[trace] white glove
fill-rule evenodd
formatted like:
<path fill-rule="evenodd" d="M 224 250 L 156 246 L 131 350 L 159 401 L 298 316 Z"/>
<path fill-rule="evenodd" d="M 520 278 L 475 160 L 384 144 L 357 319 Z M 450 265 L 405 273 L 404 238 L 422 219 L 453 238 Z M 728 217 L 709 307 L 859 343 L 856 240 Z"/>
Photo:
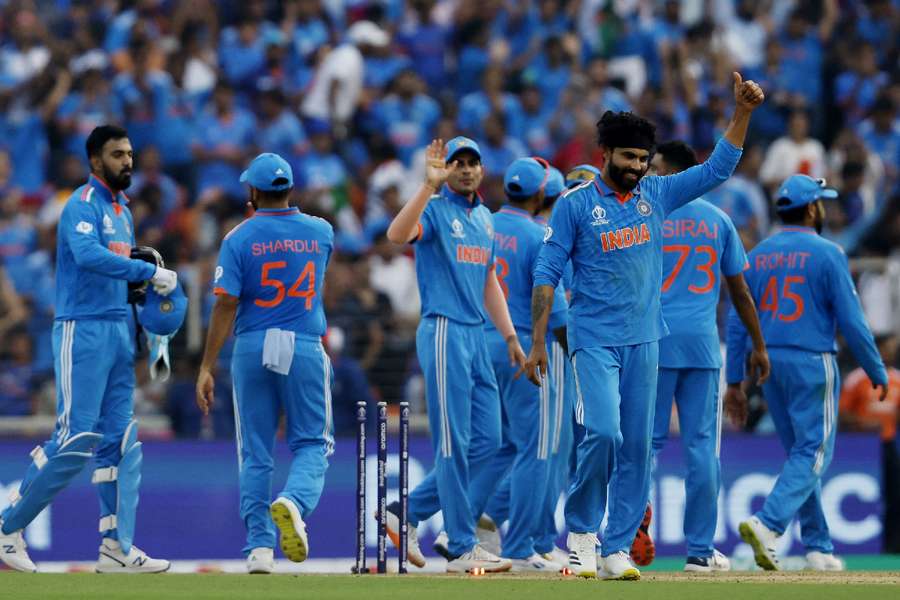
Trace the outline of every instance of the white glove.
<path fill-rule="evenodd" d="M 150 280 L 156 292 L 161 295 L 166 296 L 172 292 L 176 288 L 177 282 L 177 273 L 174 271 L 160 267 L 157 267 L 153 276 Z"/>

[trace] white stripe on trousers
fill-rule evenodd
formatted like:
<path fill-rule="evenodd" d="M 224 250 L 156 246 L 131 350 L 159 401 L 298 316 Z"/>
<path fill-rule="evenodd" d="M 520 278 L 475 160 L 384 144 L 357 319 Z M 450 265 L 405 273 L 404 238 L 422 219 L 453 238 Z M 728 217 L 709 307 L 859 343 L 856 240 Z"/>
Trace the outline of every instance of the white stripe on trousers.
<path fill-rule="evenodd" d="M 566 360 L 562 346 L 557 342 L 553 342 L 552 349 L 553 375 L 556 382 L 555 394 L 556 398 L 555 409 L 556 407 L 552 453 L 556 454 L 559 449 L 563 419 L 564 398 L 565 386 L 565 376 L 564 361 Z"/>
<path fill-rule="evenodd" d="M 441 426 L 441 454 L 448 459 L 452 453 L 452 446 L 450 436 L 450 430 L 447 406 L 446 387 L 446 349 L 448 321 L 446 317 L 436 317 L 435 347 L 436 373 Z"/>
<path fill-rule="evenodd" d="M 832 362 L 832 354 L 823 352 L 822 356 L 825 373 L 823 416 L 823 437 L 822 442 L 816 452 L 813 470 L 817 475 L 821 474 L 824 464 L 827 445 L 833 426 L 834 409 L 833 405 L 834 385 L 834 372 Z"/>
<path fill-rule="evenodd" d="M 332 424 L 332 401 L 331 378 L 331 365 L 330 360 L 324 348 L 320 348 L 322 353 L 324 378 L 323 385 L 323 395 L 325 406 L 325 422 L 323 436 L 325 443 L 325 456 L 331 456 L 334 451 L 334 440 L 331 432 Z"/>
<path fill-rule="evenodd" d="M 63 321 L 62 336 L 60 347 L 60 387 L 63 399 L 63 411 L 59 418 L 60 428 L 58 435 L 58 444 L 64 443 L 70 431 L 70 425 L 72 394 L 72 349 L 74 338 L 75 320 Z"/>
<path fill-rule="evenodd" d="M 572 356 L 572 365 L 576 388 L 576 407 L 575 412 L 576 422 L 580 425 L 584 425 L 584 405 L 577 367 L 577 353 Z"/>
<path fill-rule="evenodd" d="M 237 391 L 236 381 L 232 378 L 233 406 L 235 425 L 236 445 L 239 474 L 242 468 L 242 439 L 241 424 Z"/>
<path fill-rule="evenodd" d="M 716 400 L 717 404 L 716 413 L 716 431 L 715 454 L 716 459 L 720 458 L 721 439 L 723 412 L 724 395 L 718 391 L 719 389 L 717 385 L 717 395 Z M 715 377 L 719 377 L 718 371 Z"/>
<path fill-rule="evenodd" d="M 549 406 L 549 401 L 550 377 L 544 377 L 539 388 L 539 436 L 537 452 L 537 459 L 542 460 L 547 459 L 548 449 L 548 442 L 549 416 L 548 412 Z"/>

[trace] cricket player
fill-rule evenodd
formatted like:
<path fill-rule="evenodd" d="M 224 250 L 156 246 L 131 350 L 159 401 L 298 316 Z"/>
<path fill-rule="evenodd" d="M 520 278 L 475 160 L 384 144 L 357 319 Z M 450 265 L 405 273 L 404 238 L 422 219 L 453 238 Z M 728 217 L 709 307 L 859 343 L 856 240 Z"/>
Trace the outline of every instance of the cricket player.
<path fill-rule="evenodd" d="M 449 542 L 448 572 L 463 572 L 482 568 L 487 572 L 508 571 L 512 563 L 487 551 L 476 542 L 475 521 L 485 507 L 492 487 L 478 482 L 501 444 L 500 400 L 484 332 L 486 313 L 504 340 L 510 362 L 523 366 L 525 360 L 495 268 L 494 224 L 490 211 L 483 205 L 477 191 L 483 176 L 480 147 L 471 139 L 456 136 L 444 146 L 441 140 L 433 140 L 426 152 L 426 171 L 424 184 L 393 220 L 386 234 L 393 243 L 415 243 L 417 277 L 422 303 L 422 317 L 417 334 L 417 353 L 425 379 L 429 421 L 436 458 L 434 468 L 409 496 L 408 556 L 411 563 L 421 568 L 426 563 L 417 540 L 417 525 L 441 509 Z M 387 508 L 387 532 L 395 544 L 399 544 L 399 504 L 393 503 Z"/>
<path fill-rule="evenodd" d="M 196 388 L 197 404 L 206 415 L 214 401 L 214 370 L 220 351 L 234 324 L 235 342 L 231 367 L 238 453 L 241 515 L 247 528 L 247 568 L 249 573 L 271 573 L 274 569 L 275 524 L 281 533 L 280 547 L 287 559 L 302 563 L 310 553 L 305 521 L 319 502 L 329 458 L 334 448 L 331 398 L 332 370 L 321 340 L 327 329 L 321 296 L 327 265 L 333 250 L 333 228 L 324 220 L 304 214 L 288 203 L 294 180 L 289 163 L 276 154 L 264 153 L 257 156 L 239 178 L 249 186 L 254 215 L 234 228 L 223 240 L 214 277 L 215 304 Z M 285 485 L 272 502 L 273 447 L 282 410 L 286 417 L 286 441 L 294 456 Z"/>
<path fill-rule="evenodd" d="M 749 265 L 739 236 L 730 218 L 720 210 L 699 197 L 669 214 L 663 225 L 663 277 L 661 289 L 662 311 L 670 333 L 659 341 L 659 366 L 652 445 L 654 459 L 664 445 L 668 435 L 673 398 L 677 406 L 680 431 L 686 464 L 684 533 L 687 544 L 685 571 L 704 572 L 730 570 L 730 561 L 712 546 L 717 521 L 720 480 L 719 454 L 722 410 L 719 395 L 719 380 L 722 363 L 716 316 L 721 281 L 719 273 L 724 277 L 732 303 L 754 342 L 750 362 L 762 382 L 768 377 L 769 364 L 756 310 L 742 273 Z M 651 173 L 662 176 L 673 175 L 695 166 L 698 162 L 692 148 L 680 140 L 659 145 L 651 163 Z M 632 558 L 639 565 L 651 562 L 656 551 L 648 533 L 650 505 L 632 546 Z"/>
<path fill-rule="evenodd" d="M 546 333 L 553 293 L 570 258 L 574 269 L 574 286 L 567 329 L 576 385 L 576 419 L 587 431 L 577 450 L 577 469 L 565 506 L 571 567 L 581 577 L 597 577 L 597 535 L 607 504 L 607 487 L 616 468 L 616 478 L 609 487 L 609 518 L 601 549 L 603 576 L 609 579 L 639 579 L 640 573 L 630 560 L 628 551 L 646 509 L 650 478 L 650 443 L 657 382 L 658 340 L 668 333 L 659 302 L 662 273 L 663 221 L 668 214 L 727 179 L 738 162 L 752 111 L 764 100 L 758 85 L 733 73 L 736 108 L 727 128 L 707 162 L 675 175 L 644 177 L 655 149 L 655 127 L 634 114 L 606 112 L 598 123 L 598 142 L 607 157 L 599 178 L 571 189 L 554 208 L 536 270 L 533 300 L 533 342 L 527 366 L 529 377 L 536 384 L 547 371 Z"/>
<path fill-rule="evenodd" d="M 0 558 L 7 566 L 20 571 L 37 571 L 27 553 L 22 531 L 94 456 L 97 464 L 91 480 L 98 485 L 101 513 L 99 528 L 102 537 L 96 571 L 106 573 L 154 573 L 169 570 L 169 561 L 151 558 L 133 544 L 142 453 L 133 416 L 134 366 L 135 346 L 129 331 L 128 282 L 150 281 L 156 293 L 166 295 L 177 289 L 177 273 L 130 256 L 135 241 L 133 221 L 124 192 L 130 185 L 133 165 L 133 149 L 124 128 L 104 124 L 94 129 L 85 143 L 91 170 L 89 182 L 75 190 L 65 205 L 57 229 L 56 295 L 53 343 L 58 418 L 51 439 L 31 452 L 32 462 L 10 504 L 0 515 Z"/>
<path fill-rule="evenodd" d="M 743 539 L 753 547 L 757 564 L 768 571 L 780 568 L 774 546 L 796 514 L 799 518 L 802 544 L 806 547 L 809 568 L 820 570 L 843 570 L 843 563 L 833 555 L 833 547 L 821 502 L 821 478 L 831 459 L 835 441 L 839 375 L 836 359 L 835 331 L 839 328 L 851 350 L 884 399 L 888 384 L 887 373 L 866 322 L 849 271 L 846 255 L 839 246 L 819 236 L 826 216 L 822 198 L 837 198 L 837 191 L 825 187 L 825 182 L 805 175 L 792 175 L 778 188 L 774 206 L 784 225 L 783 230 L 762 242 L 749 253 L 750 268 L 745 275 L 756 304 L 771 362 L 771 378 L 763 385 L 763 392 L 778 435 L 789 456 L 761 510 L 738 527 Z M 728 321 L 726 379 L 726 412 L 739 423 L 746 419 L 746 397 L 742 390 L 747 331 L 732 312 Z"/>

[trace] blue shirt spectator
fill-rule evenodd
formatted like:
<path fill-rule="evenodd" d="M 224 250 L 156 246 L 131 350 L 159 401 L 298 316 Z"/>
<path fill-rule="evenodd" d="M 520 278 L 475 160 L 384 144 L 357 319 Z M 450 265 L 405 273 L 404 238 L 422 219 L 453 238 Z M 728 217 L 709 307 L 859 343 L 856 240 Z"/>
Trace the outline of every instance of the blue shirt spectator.
<path fill-rule="evenodd" d="M 416 19 L 402 25 L 396 39 L 399 47 L 407 56 L 415 58 L 412 67 L 426 83 L 430 91 L 436 92 L 447 85 L 447 70 L 445 62 L 445 55 L 450 35 L 446 27 L 431 21 L 427 3 L 416 3 L 411 8 L 416 14 Z"/>
<path fill-rule="evenodd" d="M 417 150 L 426 145 L 433 136 L 441 114 L 440 106 L 435 100 L 421 91 L 422 83 L 414 71 L 406 70 L 399 74 L 393 85 L 394 92 L 375 104 L 372 110 L 377 131 L 386 136 L 396 149 L 402 161 L 408 166 L 413 155 Z"/>
<path fill-rule="evenodd" d="M 457 124 L 462 132 L 472 137 L 482 137 L 484 133 L 482 123 L 487 116 L 499 110 L 503 117 L 506 131 L 511 135 L 518 137 L 522 134 L 523 119 L 521 103 L 515 95 L 503 91 L 504 74 L 501 68 L 491 67 L 484 72 L 482 79 L 482 90 L 473 92 L 463 97 L 460 103 Z"/>

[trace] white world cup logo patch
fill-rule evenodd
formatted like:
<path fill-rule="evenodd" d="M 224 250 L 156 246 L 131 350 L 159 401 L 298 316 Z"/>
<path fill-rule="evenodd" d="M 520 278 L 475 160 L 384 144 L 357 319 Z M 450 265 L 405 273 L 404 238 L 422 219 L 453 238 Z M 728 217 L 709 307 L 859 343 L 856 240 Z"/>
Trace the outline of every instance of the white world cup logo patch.
<path fill-rule="evenodd" d="M 594 226 L 605 225 L 609 223 L 609 220 L 605 218 L 606 212 L 604 208 L 596 204 L 592 211 L 592 215 L 593 219 L 592 224 Z"/>
<path fill-rule="evenodd" d="M 451 231 L 452 237 L 457 238 L 464 238 L 465 234 L 463 229 L 463 225 L 458 219 L 454 219 L 451 224 L 452 233 Z"/>
<path fill-rule="evenodd" d="M 214 277 L 214 282 L 217 283 L 224 273 L 224 270 L 222 266 L 217 266 L 215 270 Z"/>

